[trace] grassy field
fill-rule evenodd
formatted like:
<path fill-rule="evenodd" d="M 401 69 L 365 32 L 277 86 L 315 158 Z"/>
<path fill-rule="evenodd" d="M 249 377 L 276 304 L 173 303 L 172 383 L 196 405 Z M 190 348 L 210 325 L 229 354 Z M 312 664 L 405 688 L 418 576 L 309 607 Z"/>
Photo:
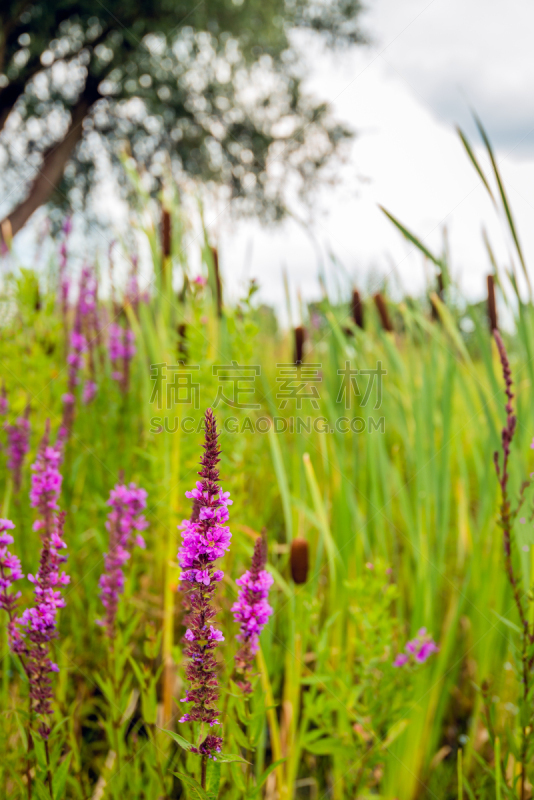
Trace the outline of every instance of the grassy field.
<path fill-rule="evenodd" d="M 50 644 L 54 662 L 52 730 L 44 745 L 35 708 L 28 714 L 28 682 L 22 659 L 13 653 L 3 625 L 1 696 L 1 796 L 39 798 L 311 798 L 531 798 L 531 697 L 525 690 L 524 666 L 531 667 L 504 558 L 499 486 L 493 461 L 506 417 L 502 369 L 483 305 L 468 305 L 457 298 L 444 261 L 427 253 L 446 280 L 442 297 L 433 294 L 434 315 L 426 298 L 388 304 L 394 331 L 385 332 L 373 301 L 365 298 L 365 329 L 354 325 L 349 304 L 332 303 L 326 294 L 303 320 L 307 330 L 303 364 L 294 366 L 294 333 L 278 330 L 272 312 L 254 305 L 254 292 L 232 307 L 218 294 L 216 262 L 207 240 L 202 247 L 202 281 L 191 278 L 182 248 L 180 207 L 170 210 L 173 236 L 170 256 L 163 256 L 157 225 L 145 226 L 155 268 L 147 298 L 120 286 L 98 302 L 98 328 L 87 329 L 91 347 L 81 360 L 82 383 L 74 386 L 74 422 L 62 455 L 60 508 L 66 512 L 64 536 L 69 556 L 57 637 Z M 3 281 L 0 361 L 8 406 L 4 422 L 12 426 L 29 405 L 30 438 L 18 492 L 8 462 L 8 430 L 4 428 L 0 470 L 3 517 L 14 522 L 12 551 L 20 556 L 24 575 L 37 572 L 41 537 L 29 499 L 32 469 L 48 419 L 53 442 L 63 422 L 70 367 L 66 358 L 79 311 L 77 278 L 72 277 L 70 305 L 62 315 L 59 287 L 61 255 L 43 276 L 17 266 Z M 207 762 L 189 748 L 205 735 L 194 723 L 179 722 L 185 688 L 184 615 L 177 557 L 180 521 L 191 516 L 191 501 L 184 496 L 195 484 L 203 437 L 202 416 L 212 407 L 221 432 L 220 483 L 234 500 L 229 510 L 232 543 L 220 565 L 225 574 L 214 595 L 218 626 L 225 638 L 218 648 L 223 757 Z M 135 548 L 127 565 L 113 638 L 97 623 L 103 615 L 99 584 L 109 546 L 106 523 L 110 490 L 120 481 L 133 482 L 147 491 L 145 549 Z M 510 496 L 515 499 L 533 467 L 533 304 L 508 291 L 513 334 L 505 335 L 516 392 L 517 424 L 510 457 Z M 244 696 L 234 670 L 238 627 L 230 611 L 238 592 L 237 578 L 249 567 L 254 541 L 266 530 L 273 613 L 263 632 L 254 665 L 251 696 Z M 512 561 L 529 622 L 533 532 L 529 488 L 524 488 L 524 516 L 511 517 Z M 119 381 L 107 340 L 113 323 L 133 333 L 136 351 Z M 401 667 L 393 663 L 423 627 L 440 648 L 419 665 L 412 657 Z M 303 583 L 294 581 L 296 564 L 295 539 L 306 541 L 310 563 Z M 93 377 L 97 387 L 93 401 L 83 404 L 82 384 Z M 21 607 L 31 605 L 32 583 L 20 581 Z M 515 284 L 514 274 L 496 269 L 497 285 Z M 506 217 L 508 206 L 497 185 L 496 195 Z"/>

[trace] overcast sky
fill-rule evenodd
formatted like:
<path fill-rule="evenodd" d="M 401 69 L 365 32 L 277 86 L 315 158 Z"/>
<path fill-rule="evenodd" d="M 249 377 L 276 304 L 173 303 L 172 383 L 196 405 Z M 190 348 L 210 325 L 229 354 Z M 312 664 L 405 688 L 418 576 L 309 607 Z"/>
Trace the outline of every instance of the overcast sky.
<path fill-rule="evenodd" d="M 422 238 L 429 247 L 440 250 L 444 225 L 448 231 L 453 268 L 465 291 L 474 297 L 483 293 L 488 265 L 480 231 L 484 223 L 501 260 L 505 260 L 509 242 L 454 129 L 459 123 L 477 143 L 469 108 L 476 109 L 493 141 L 529 263 L 534 263 L 534 234 L 531 220 L 534 210 L 534 65 L 532 42 L 534 6 L 527 0 L 431 0 L 372 0 L 362 22 L 373 43 L 348 54 L 309 60 L 309 88 L 332 103 L 338 116 L 359 132 L 339 186 L 321 195 L 321 206 L 326 210 L 313 227 L 314 242 L 295 222 L 264 232 L 253 222 L 229 227 L 227 221 L 214 219 L 211 224 L 221 243 L 223 268 L 234 291 L 249 277 L 257 277 L 265 300 L 282 305 L 282 267 L 287 266 L 293 291 L 311 299 L 318 296 L 318 250 L 325 256 L 331 250 L 356 284 L 372 290 L 385 275 L 394 276 L 406 291 L 415 292 L 424 285 L 423 263 L 377 208 L 379 202 Z M 328 267 L 333 282 L 337 270 Z"/>

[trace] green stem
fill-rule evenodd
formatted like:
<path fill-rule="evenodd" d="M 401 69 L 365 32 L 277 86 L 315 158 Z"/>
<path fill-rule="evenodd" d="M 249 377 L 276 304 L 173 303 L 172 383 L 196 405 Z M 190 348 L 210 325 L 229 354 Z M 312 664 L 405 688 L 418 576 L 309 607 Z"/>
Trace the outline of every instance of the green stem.
<path fill-rule="evenodd" d="M 52 781 L 52 777 L 50 763 L 50 758 L 49 751 L 48 740 L 45 740 L 45 748 L 47 771 L 47 778 L 48 786 L 51 798 L 51 800 L 54 800 L 53 791 Z"/>

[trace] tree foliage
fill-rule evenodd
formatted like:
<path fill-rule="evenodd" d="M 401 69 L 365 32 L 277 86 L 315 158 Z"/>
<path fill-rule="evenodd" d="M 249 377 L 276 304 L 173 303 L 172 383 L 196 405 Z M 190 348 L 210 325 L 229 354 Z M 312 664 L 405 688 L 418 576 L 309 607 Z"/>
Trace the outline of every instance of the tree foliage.
<path fill-rule="evenodd" d="M 332 47 L 361 43 L 359 0 L 104 0 L 35 0 L 4 0 L 0 10 L 0 157 L 4 184 L 10 188 L 6 209 L 15 233 L 42 202 L 83 204 L 99 168 L 118 167 L 121 154 L 128 153 L 144 173 L 151 190 L 157 190 L 169 163 L 178 178 L 189 177 L 225 186 L 237 210 L 279 220 L 286 212 L 288 192 L 305 194 L 350 132 L 332 118 L 329 108 L 304 94 L 296 41 L 318 37 Z"/>

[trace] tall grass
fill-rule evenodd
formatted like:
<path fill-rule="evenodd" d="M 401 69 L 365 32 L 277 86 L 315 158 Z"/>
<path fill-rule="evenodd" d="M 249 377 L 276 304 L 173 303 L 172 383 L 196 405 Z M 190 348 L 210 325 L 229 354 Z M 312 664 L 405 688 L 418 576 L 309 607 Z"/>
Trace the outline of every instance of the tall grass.
<path fill-rule="evenodd" d="M 128 393 L 122 395 L 103 358 L 94 403 L 78 410 L 65 459 L 62 502 L 71 578 L 57 646 L 57 746 L 51 757 L 59 774 L 56 797 L 152 798 L 166 795 L 196 797 L 196 788 L 174 774 L 196 775 L 195 756 L 177 747 L 162 729 L 174 729 L 187 738 L 187 725 L 176 725 L 183 680 L 181 605 L 177 591 L 178 522 L 190 512 L 183 492 L 194 483 L 204 408 L 214 405 L 221 382 L 213 367 L 235 363 L 261 368 L 247 401 L 258 409 L 233 408 L 221 402 L 215 410 L 222 429 L 221 481 L 236 500 L 232 510 L 233 543 L 224 565 L 226 576 L 219 598 L 225 640 L 221 668 L 225 752 L 250 752 L 233 672 L 236 627 L 229 610 L 237 594 L 235 579 L 249 563 L 256 534 L 267 529 L 274 614 L 262 636 L 248 723 L 253 728 L 255 789 L 247 788 L 241 763 L 222 763 L 219 797 L 333 798 L 512 797 L 516 791 L 519 681 L 514 680 L 517 618 L 504 569 L 493 458 L 503 422 L 503 390 L 496 350 L 481 307 L 456 308 L 451 291 L 433 299 L 439 318 L 433 322 L 425 300 L 392 305 L 396 333 L 383 332 L 376 308 L 368 301 L 364 331 L 350 322 L 349 309 L 323 297 L 315 327 L 309 324 L 305 365 L 317 364 L 317 400 L 281 407 L 280 365 L 293 363 L 292 331 L 273 333 L 265 317 L 248 298 L 218 314 L 216 265 L 206 237 L 200 249 L 208 287 L 195 289 L 189 277 L 177 205 L 173 210 L 173 255 L 163 258 L 155 224 L 145 229 L 155 266 L 151 300 L 136 311 L 126 304 L 123 310 L 138 340 Z M 22 413 L 29 398 L 33 431 L 31 462 L 47 417 L 57 430 L 66 378 L 62 324 L 53 292 L 41 287 L 41 309 L 35 309 L 36 276 L 24 271 L 5 283 L 4 301 L 17 309 L 1 328 L 0 361 L 13 415 Z M 112 702 L 118 744 L 111 748 L 106 737 L 109 710 L 102 670 L 107 644 L 95 622 L 100 617 L 98 586 L 106 544 L 106 499 L 120 472 L 149 491 L 147 551 L 132 558 L 120 613 L 121 685 Z M 532 305 L 522 299 L 513 272 L 498 271 L 498 281 L 515 287 L 514 333 L 508 343 L 517 388 L 518 424 L 511 462 L 512 494 L 528 474 L 533 406 Z M 1 782 L 5 796 L 25 796 L 27 789 L 17 767 L 25 746 L 22 675 L 4 640 L 0 736 L 2 740 Z M 29 470 L 25 469 L 21 494 L 15 495 L 2 457 L 3 515 L 16 521 L 24 572 L 30 571 L 38 543 L 28 506 Z M 154 393 L 153 364 L 176 365 L 184 359 L 201 391 L 198 406 L 165 401 L 172 372 Z M 439 653 L 417 669 L 395 669 L 393 659 L 423 626 L 439 644 Z M 363 403 L 369 375 L 357 375 L 347 408 L 340 387 L 346 363 L 357 370 L 385 369 L 380 408 L 375 390 Z M 309 542 L 309 579 L 300 586 L 290 581 L 290 544 L 298 536 Z M 530 585 L 533 560 L 531 524 L 516 524 L 525 592 Z M 494 193 L 509 227 L 521 268 L 528 277 L 503 185 L 493 159 Z M 300 417 L 306 423 L 300 432 L 257 432 L 257 421 Z M 450 266 L 394 220 L 445 276 Z M 362 420 L 348 433 L 339 428 L 339 417 Z M 466 139 L 467 150 L 489 191 L 493 191 Z M 460 317 L 472 320 L 470 334 L 461 332 Z M 182 298 L 173 276 L 190 287 Z M 186 324 L 185 351 L 178 329 Z M 174 424 L 188 416 L 187 430 Z"/>

